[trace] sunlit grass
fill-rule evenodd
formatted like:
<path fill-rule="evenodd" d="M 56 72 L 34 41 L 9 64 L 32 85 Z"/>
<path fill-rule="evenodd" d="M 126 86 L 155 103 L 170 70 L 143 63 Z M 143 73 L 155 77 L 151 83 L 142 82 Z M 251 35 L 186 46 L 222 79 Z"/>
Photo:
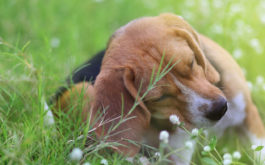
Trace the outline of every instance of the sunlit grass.
<path fill-rule="evenodd" d="M 0 2 L 0 164 L 71 164 L 69 156 L 73 148 L 77 147 L 86 152 L 83 139 L 77 140 L 87 127 L 70 121 L 64 117 L 53 126 L 46 126 L 45 121 L 44 98 L 48 99 L 64 81 L 65 77 L 78 65 L 82 63 L 98 51 L 105 48 L 108 39 L 117 28 L 138 17 L 156 15 L 163 12 L 172 12 L 182 16 L 199 32 L 208 36 L 217 42 L 230 52 L 242 68 L 250 85 L 252 84 L 252 94 L 254 100 L 265 122 L 265 82 L 264 78 L 265 46 L 265 3 L 261 0 L 246 1 L 212 0 L 199 1 L 169 0 L 160 1 L 156 0 L 148 1 L 105 0 L 89 1 L 66 1 L 58 0 L 54 1 L 34 0 L 9 0 Z M 228 152 L 232 154 L 235 151 L 239 150 L 242 155 L 240 162 L 247 164 L 253 164 L 253 153 L 249 143 L 242 144 L 237 135 L 231 131 L 232 135 L 223 138 L 217 142 L 216 147 L 220 155 Z M 99 164 L 102 159 L 108 160 L 109 164 L 131 164 L 118 154 L 111 154 L 107 152 L 96 152 L 87 156 L 83 162 L 87 161 L 93 164 Z M 204 156 L 200 153 L 203 149 L 199 146 L 194 155 L 194 161 L 198 164 L 205 164 Z"/>

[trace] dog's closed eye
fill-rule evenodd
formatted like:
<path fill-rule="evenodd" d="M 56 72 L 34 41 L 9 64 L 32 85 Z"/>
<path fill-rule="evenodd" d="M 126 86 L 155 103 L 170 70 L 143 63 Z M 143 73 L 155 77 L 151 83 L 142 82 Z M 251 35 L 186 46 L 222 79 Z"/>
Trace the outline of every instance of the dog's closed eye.
<path fill-rule="evenodd" d="M 191 63 L 190 64 L 190 68 L 193 69 L 195 59 L 194 61 L 194 58 L 193 58 Z"/>
<path fill-rule="evenodd" d="M 158 102 L 163 101 L 167 99 L 173 98 L 173 96 L 169 94 L 165 94 L 163 95 L 158 98 L 152 99 L 152 102 Z"/>

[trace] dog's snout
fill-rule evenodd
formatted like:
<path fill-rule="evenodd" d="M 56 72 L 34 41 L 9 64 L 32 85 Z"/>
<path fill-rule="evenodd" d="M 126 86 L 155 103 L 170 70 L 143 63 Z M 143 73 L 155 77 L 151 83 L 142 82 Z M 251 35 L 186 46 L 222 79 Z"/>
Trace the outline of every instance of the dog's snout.
<path fill-rule="evenodd" d="M 211 120 L 216 121 L 221 119 L 226 112 L 227 110 L 227 100 L 223 97 L 221 96 L 213 102 L 212 106 L 208 111 L 206 114 L 206 117 Z"/>

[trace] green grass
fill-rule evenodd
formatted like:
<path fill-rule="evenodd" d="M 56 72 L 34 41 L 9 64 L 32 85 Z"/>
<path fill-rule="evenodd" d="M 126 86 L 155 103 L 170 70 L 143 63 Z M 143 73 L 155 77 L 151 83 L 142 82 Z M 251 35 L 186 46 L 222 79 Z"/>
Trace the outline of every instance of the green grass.
<path fill-rule="evenodd" d="M 237 0 L 233 1 L 226 0 L 222 1 L 216 0 L 195 1 L 177 0 L 149 0 L 145 1 L 137 0 L 132 1 L 126 0 L 105 0 L 101 2 L 92 1 L 70 0 L 1 0 L 0 5 L 0 164 L 71 164 L 68 155 L 75 146 L 84 150 L 84 140 L 71 141 L 78 137 L 86 130 L 86 126 L 71 122 L 64 116 L 56 123 L 56 128 L 45 125 L 45 114 L 43 100 L 49 98 L 64 81 L 65 77 L 77 66 L 105 47 L 108 39 L 115 30 L 133 19 L 144 16 L 154 16 L 164 12 L 172 12 L 182 16 L 199 32 L 213 39 L 235 56 L 237 61 L 246 72 L 247 80 L 253 83 L 252 96 L 265 122 L 265 82 L 257 82 L 257 77 L 264 77 L 265 46 L 265 4 L 262 0 L 242 1 Z M 240 161 L 246 164 L 254 164 L 247 155 L 253 156 L 249 145 L 243 145 L 238 140 L 238 136 L 236 134 L 222 138 L 217 144 L 218 151 L 221 155 L 226 152 L 232 152 L 239 149 L 243 156 Z M 106 158 L 110 164 L 128 164 L 121 155 L 98 151 L 84 158 L 92 164 L 98 164 L 102 158 Z M 204 157 L 198 149 L 195 154 L 194 161 L 198 164 L 203 164 Z"/>

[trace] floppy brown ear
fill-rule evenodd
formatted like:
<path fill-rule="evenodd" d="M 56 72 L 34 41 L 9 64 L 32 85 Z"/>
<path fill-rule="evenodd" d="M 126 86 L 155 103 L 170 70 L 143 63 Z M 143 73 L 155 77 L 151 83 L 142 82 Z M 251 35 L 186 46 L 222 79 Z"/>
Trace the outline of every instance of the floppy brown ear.
<path fill-rule="evenodd" d="M 216 53 L 216 52 L 220 50 L 212 44 L 213 43 L 208 40 L 210 39 L 208 39 L 202 35 L 199 35 L 200 41 L 200 45 L 204 54 L 206 58 L 206 69 L 205 74 L 206 72 L 206 77 L 210 82 L 215 83 L 219 82 L 220 80 L 220 75 L 217 70 L 216 70 L 214 66 L 216 65 L 214 63 L 212 59 L 216 57 L 214 56 L 220 52 Z"/>
<path fill-rule="evenodd" d="M 134 84 L 134 73 L 130 68 L 126 67 L 127 68 L 110 69 L 101 71 L 95 83 L 94 90 L 95 88 L 95 96 L 94 101 L 92 104 L 92 121 L 96 123 L 95 128 L 96 135 L 101 138 L 107 138 L 104 140 L 111 142 L 119 142 L 121 145 L 113 147 L 113 149 L 123 154 L 128 156 L 132 156 L 139 152 L 140 146 L 129 141 L 140 142 L 145 129 L 149 126 L 150 118 L 150 114 L 149 112 L 141 100 L 137 98 L 137 90 Z M 132 109 L 137 99 L 139 103 L 134 109 Z"/>

